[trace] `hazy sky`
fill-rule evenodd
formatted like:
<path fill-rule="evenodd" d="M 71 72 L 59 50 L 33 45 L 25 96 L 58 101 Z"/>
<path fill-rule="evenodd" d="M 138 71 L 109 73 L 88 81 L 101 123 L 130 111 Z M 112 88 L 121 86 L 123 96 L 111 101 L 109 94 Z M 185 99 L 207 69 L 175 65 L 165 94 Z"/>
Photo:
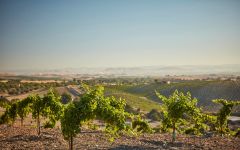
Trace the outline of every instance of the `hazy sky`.
<path fill-rule="evenodd" d="M 240 64 L 240 0 L 152 0 L 87 0 L 83 1 L 79 0 L 74 1 L 48 0 L 30 1 L 32 0 L 0 0 L 0 70 L 15 69 L 41 69 L 91 67 L 123 67 L 161 65 L 206 65 L 229 64 Z"/>

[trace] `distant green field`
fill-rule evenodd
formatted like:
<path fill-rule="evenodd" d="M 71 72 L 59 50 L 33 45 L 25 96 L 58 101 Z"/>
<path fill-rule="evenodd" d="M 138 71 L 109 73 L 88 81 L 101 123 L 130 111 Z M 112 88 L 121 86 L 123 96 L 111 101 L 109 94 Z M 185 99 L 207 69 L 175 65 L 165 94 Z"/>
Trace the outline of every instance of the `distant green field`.
<path fill-rule="evenodd" d="M 119 90 L 115 88 L 106 87 L 105 90 L 105 95 L 110 96 L 114 96 L 118 98 L 122 98 L 126 100 L 127 104 L 135 108 L 136 109 L 140 108 L 140 110 L 149 112 L 150 111 L 153 109 L 161 110 L 160 109 L 160 104 L 151 100 L 147 99 L 146 97 L 142 97 L 142 96 L 125 92 L 121 90 Z"/>

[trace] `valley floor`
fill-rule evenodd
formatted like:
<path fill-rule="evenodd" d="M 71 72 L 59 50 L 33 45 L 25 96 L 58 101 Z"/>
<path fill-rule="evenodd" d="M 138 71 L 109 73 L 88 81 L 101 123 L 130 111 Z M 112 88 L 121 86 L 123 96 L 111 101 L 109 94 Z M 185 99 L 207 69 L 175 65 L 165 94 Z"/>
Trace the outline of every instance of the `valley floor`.
<path fill-rule="evenodd" d="M 100 131 L 88 131 L 85 130 L 74 139 L 74 149 L 105 149 L 118 150 L 133 149 L 137 150 L 142 149 L 173 149 L 208 149 L 217 150 L 221 149 L 228 150 L 236 150 L 240 148 L 240 138 L 215 136 L 206 138 L 202 137 L 194 137 L 182 135 L 178 135 L 177 140 L 174 144 L 170 142 L 171 136 L 170 134 L 143 134 L 137 137 L 132 137 L 124 136 L 120 137 L 111 143 L 108 139 L 106 135 Z M 52 129 L 42 129 L 42 134 L 38 137 L 36 133 L 36 129 L 32 127 L 22 127 L 16 126 L 12 127 L 5 125 L 0 125 L 0 149 L 6 150 L 11 149 L 51 149 L 63 149 L 63 150 L 68 148 L 67 142 L 62 137 L 60 129 L 56 128 Z"/>

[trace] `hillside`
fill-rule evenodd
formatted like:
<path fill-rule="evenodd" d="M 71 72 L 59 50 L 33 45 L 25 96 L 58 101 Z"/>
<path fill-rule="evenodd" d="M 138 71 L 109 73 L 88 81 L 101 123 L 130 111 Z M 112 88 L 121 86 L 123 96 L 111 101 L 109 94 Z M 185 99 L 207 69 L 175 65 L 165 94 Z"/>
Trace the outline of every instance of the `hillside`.
<path fill-rule="evenodd" d="M 192 95 L 192 96 L 197 98 L 199 101 L 199 105 L 204 107 L 205 110 L 214 111 L 216 111 L 220 106 L 216 105 L 210 101 L 213 99 L 221 98 L 231 100 L 240 100 L 240 81 L 217 81 L 219 80 L 211 81 L 203 81 L 195 80 L 193 81 L 192 81 L 173 82 L 169 84 L 158 82 L 160 83 L 155 83 L 136 85 L 124 85 L 108 86 L 107 89 L 113 89 L 118 92 L 122 92 L 125 94 L 129 94 L 134 95 L 140 97 L 145 97 L 149 100 L 151 100 L 157 102 L 161 102 L 158 98 L 155 93 L 155 90 L 167 96 L 171 94 L 176 89 L 180 91 L 187 92 L 189 91 Z M 240 110 L 239 108 L 235 111 L 235 112 Z"/>
<path fill-rule="evenodd" d="M 106 92 L 105 93 L 106 96 L 113 96 L 117 98 L 122 98 L 126 100 L 127 104 L 136 109 L 140 108 L 140 110 L 149 112 L 152 109 L 156 109 L 160 110 L 161 109 L 159 104 L 158 103 L 147 98 L 142 96 L 130 93 L 115 89 L 111 88 L 105 88 Z"/>

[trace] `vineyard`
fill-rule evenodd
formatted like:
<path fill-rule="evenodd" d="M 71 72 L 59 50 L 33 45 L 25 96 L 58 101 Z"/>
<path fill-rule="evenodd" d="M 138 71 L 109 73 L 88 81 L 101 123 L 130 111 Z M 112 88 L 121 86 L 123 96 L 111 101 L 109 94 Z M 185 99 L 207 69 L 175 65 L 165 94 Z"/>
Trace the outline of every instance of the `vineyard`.
<path fill-rule="evenodd" d="M 155 95 L 155 90 L 163 94 L 168 96 L 173 93 L 176 89 L 182 92 L 186 93 L 189 91 L 192 95 L 192 96 L 197 98 L 199 101 L 198 105 L 202 107 L 206 111 L 214 112 L 220 109 L 220 105 L 216 105 L 212 103 L 212 99 L 217 99 L 219 98 L 233 100 L 239 100 L 240 98 L 240 81 L 219 81 L 221 80 L 206 81 L 192 80 L 194 81 L 178 82 L 173 82 L 170 84 L 163 83 L 159 82 L 159 83 L 154 82 L 146 84 L 130 85 L 117 85 L 107 86 L 106 89 L 107 93 L 124 93 L 125 95 L 129 94 L 134 95 L 139 97 L 143 97 L 146 99 L 160 103 L 159 98 Z M 240 107 L 235 107 L 233 111 L 236 112 L 240 112 Z"/>
<path fill-rule="evenodd" d="M 240 0 L 170 0 L 76 0 L 72 1 L 46 0 L 0 0 L 0 146 L 0 150 L 240 150 Z"/>
<path fill-rule="evenodd" d="M 234 101 L 222 99 L 213 99 L 211 103 L 222 106 L 215 115 L 206 113 L 198 106 L 198 99 L 193 97 L 189 91 L 187 93 L 176 90 L 168 96 L 163 95 L 158 89 L 153 91 L 158 99 L 158 103 L 142 96 L 140 100 L 136 95 L 123 92 L 126 90 L 131 90 L 132 86 L 123 86 L 120 88 L 114 88 L 106 87 L 106 91 L 102 86 L 88 86 L 84 84 L 81 87 L 84 92 L 79 99 L 73 101 L 65 94 L 65 98 L 70 100 L 63 102 L 62 97 L 52 89 L 46 94 L 42 96 L 36 95 L 31 95 L 24 99 L 13 101 L 1 100 L 0 106 L 5 110 L 1 115 L 0 122 L 1 125 L 0 134 L 2 149 L 22 149 L 16 146 L 18 140 L 28 141 L 40 143 L 39 148 L 43 149 L 49 146 L 53 149 L 76 149 L 115 149 L 154 149 L 158 148 L 167 149 L 175 148 L 184 149 L 204 149 L 216 147 L 216 143 L 208 142 L 206 140 L 214 139 L 220 141 L 229 143 L 226 148 L 231 149 L 237 149 L 240 142 L 236 143 L 239 139 L 240 129 L 236 129 L 229 128 L 227 119 L 231 114 L 236 106 L 240 105 L 240 101 Z M 152 127 L 149 121 L 147 121 L 144 113 L 152 110 L 148 115 L 157 115 L 160 125 L 156 127 Z M 7 138 L 9 130 L 12 131 L 13 141 Z M 45 141 L 46 137 L 53 141 L 52 144 Z M 129 111 L 130 108 L 136 111 Z M 134 109 L 139 107 L 141 110 Z M 54 144 L 58 141 L 59 145 Z M 49 145 L 40 145 L 47 143 Z"/>

